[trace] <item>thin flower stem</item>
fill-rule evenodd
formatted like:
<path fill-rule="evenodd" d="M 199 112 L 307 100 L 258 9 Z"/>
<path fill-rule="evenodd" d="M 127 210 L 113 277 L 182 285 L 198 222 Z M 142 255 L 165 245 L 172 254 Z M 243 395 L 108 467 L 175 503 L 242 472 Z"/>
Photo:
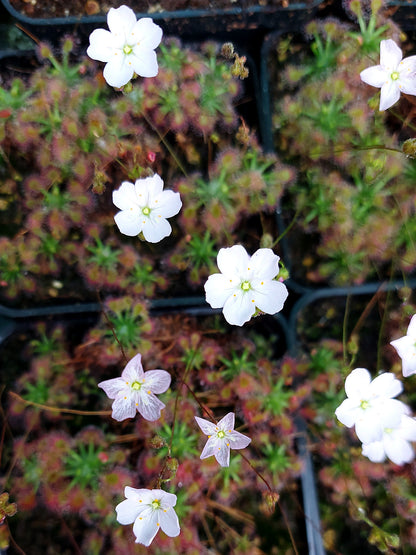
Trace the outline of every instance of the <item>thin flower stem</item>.
<path fill-rule="evenodd" d="M 158 136 L 160 140 L 166 148 L 185 177 L 188 177 L 187 173 L 184 167 L 168 142 L 158 129 L 143 112 L 139 113 L 151 128 Z"/>
<path fill-rule="evenodd" d="M 183 383 L 200 407 L 203 412 L 216 424 L 217 424 L 217 420 L 215 418 L 211 410 L 205 405 L 200 401 L 195 393 L 187 383 L 183 382 Z"/>
<path fill-rule="evenodd" d="M 53 407 L 31 401 L 25 399 L 18 395 L 17 393 L 10 391 L 9 395 L 18 400 L 26 405 L 35 407 L 46 411 L 60 413 L 68 414 L 102 416 L 107 416 L 111 415 L 112 411 L 85 411 L 72 409 L 68 409 L 56 407 Z"/>
<path fill-rule="evenodd" d="M 3 525 L 7 526 L 8 536 L 12 545 L 14 549 L 22 555 L 26 555 L 26 552 L 17 544 L 12 535 L 9 528 L 7 520 L 6 520 Z"/>
<path fill-rule="evenodd" d="M 255 473 L 265 484 L 268 489 L 271 493 L 275 493 L 268 482 L 267 481 L 255 468 L 250 461 L 244 454 L 245 453 L 240 452 L 240 454 L 242 457 Z"/>
<path fill-rule="evenodd" d="M 127 364 L 129 361 L 127 357 L 123 347 L 117 335 L 114 327 L 108 316 L 104 306 L 101 299 L 99 291 L 97 289 L 97 293 L 98 301 L 101 307 L 102 311 L 107 323 L 110 328 L 113 335 L 120 349 L 124 359 Z"/>
<path fill-rule="evenodd" d="M 279 499 L 277 499 L 277 503 L 281 512 L 282 515 L 287 529 L 289 534 L 293 549 L 294 549 L 295 555 L 299 555 L 299 553 L 297 549 L 292 531 L 290 526 L 285 512 L 280 503 Z"/>
<path fill-rule="evenodd" d="M 294 225 L 296 223 L 298 216 L 300 212 L 300 208 L 298 207 L 292 220 L 286 228 L 278 237 L 272 244 L 272 248 L 274 248 L 281 240 L 290 230 Z"/>
<path fill-rule="evenodd" d="M 212 507 L 220 510 L 228 514 L 237 520 L 251 524 L 255 523 L 254 522 L 254 517 L 238 509 L 224 505 L 216 501 L 211 499 L 207 499 L 207 504 Z"/>
<path fill-rule="evenodd" d="M 343 353 L 343 361 L 344 365 L 349 367 L 351 365 L 347 365 L 347 326 L 348 321 L 350 304 L 351 300 L 351 296 L 349 294 L 346 299 L 346 302 L 343 323 L 342 335 Z"/>

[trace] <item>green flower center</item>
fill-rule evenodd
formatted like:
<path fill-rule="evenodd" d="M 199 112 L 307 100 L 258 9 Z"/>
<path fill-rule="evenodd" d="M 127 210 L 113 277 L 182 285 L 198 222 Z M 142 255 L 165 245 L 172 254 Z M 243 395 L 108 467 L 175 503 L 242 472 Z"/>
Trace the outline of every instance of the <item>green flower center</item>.
<path fill-rule="evenodd" d="M 123 48 L 123 52 L 127 55 L 131 54 L 133 50 L 131 46 L 126 44 Z"/>
<path fill-rule="evenodd" d="M 142 386 L 142 383 L 136 381 L 132 383 L 131 388 L 134 390 L 140 390 Z"/>
<path fill-rule="evenodd" d="M 391 78 L 393 81 L 398 80 L 400 76 L 399 73 L 400 72 L 395 71 L 391 73 Z"/>
<path fill-rule="evenodd" d="M 156 510 L 160 509 L 161 505 L 161 501 L 157 499 L 156 499 L 151 502 L 151 507 L 155 510 Z"/>
<path fill-rule="evenodd" d="M 368 409 L 370 405 L 369 401 L 365 400 L 362 400 L 360 404 L 360 408 L 364 410 Z"/>
<path fill-rule="evenodd" d="M 142 210 L 143 215 L 148 216 L 149 216 L 151 211 L 149 207 L 144 207 Z"/>
<path fill-rule="evenodd" d="M 224 431 L 221 430 L 217 432 L 217 437 L 221 439 L 223 439 L 226 435 Z"/>
<path fill-rule="evenodd" d="M 251 285 L 249 281 L 243 281 L 241 284 L 241 289 L 244 291 L 249 291 L 251 289 Z"/>

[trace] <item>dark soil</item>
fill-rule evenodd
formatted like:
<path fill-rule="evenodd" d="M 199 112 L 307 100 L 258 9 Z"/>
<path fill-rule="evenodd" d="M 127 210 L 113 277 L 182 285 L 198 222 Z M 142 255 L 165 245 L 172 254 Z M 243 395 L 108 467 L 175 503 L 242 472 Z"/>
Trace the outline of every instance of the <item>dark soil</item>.
<path fill-rule="evenodd" d="M 87 0 L 47 0 L 10 0 L 11 5 L 18 11 L 29 17 L 44 18 L 106 14 L 111 7 L 118 7 L 125 4 L 132 8 L 137 13 L 153 13 L 167 11 L 194 9 L 208 10 L 213 9 L 249 8 L 255 6 L 272 6 L 286 7 L 297 0 L 172 0 L 128 0 Z M 313 0 L 306 0 L 305 4 L 311 4 Z"/>

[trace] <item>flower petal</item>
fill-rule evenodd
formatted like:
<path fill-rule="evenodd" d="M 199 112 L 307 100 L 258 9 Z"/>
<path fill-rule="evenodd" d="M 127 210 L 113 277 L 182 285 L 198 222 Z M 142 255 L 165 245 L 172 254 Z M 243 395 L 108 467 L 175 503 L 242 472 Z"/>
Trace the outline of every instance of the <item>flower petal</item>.
<path fill-rule="evenodd" d="M 145 387 L 150 389 L 154 394 L 160 394 L 166 392 L 170 385 L 171 381 L 171 376 L 168 372 L 164 370 L 156 369 L 144 373 Z"/>
<path fill-rule="evenodd" d="M 379 110 L 383 111 L 389 108 L 393 105 L 399 100 L 400 96 L 400 90 L 397 81 L 393 81 L 389 80 L 382 86 L 380 96 L 380 101 Z"/>
<path fill-rule="evenodd" d="M 180 528 L 178 518 L 176 513 L 172 506 L 167 509 L 161 510 L 160 509 L 159 514 L 160 526 L 164 533 L 170 537 L 177 537 L 180 533 Z"/>
<path fill-rule="evenodd" d="M 114 35 L 118 36 L 122 36 L 124 41 L 129 32 L 133 29 L 136 24 L 137 20 L 134 11 L 130 8 L 124 5 L 116 9 L 111 7 L 107 15 L 107 23 L 110 30 Z"/>
<path fill-rule="evenodd" d="M 221 273 L 226 275 L 230 275 L 230 277 L 245 278 L 248 276 L 248 272 L 250 257 L 242 245 L 235 245 L 228 248 L 221 248 L 217 256 L 217 265 Z"/>
<path fill-rule="evenodd" d="M 159 529 L 158 522 L 158 515 L 159 511 L 149 511 L 149 513 L 140 517 L 140 516 L 135 520 L 133 528 L 133 532 L 136 537 L 136 543 L 140 543 L 146 546 L 150 545 L 157 533 Z"/>
<path fill-rule="evenodd" d="M 166 190 L 161 193 L 152 199 L 149 207 L 157 212 L 157 215 L 161 215 L 162 217 L 167 218 L 174 216 L 179 212 L 182 206 L 182 202 L 180 198 L 180 194 L 176 192 L 170 190 Z"/>
<path fill-rule="evenodd" d="M 350 428 L 354 425 L 356 421 L 361 415 L 361 410 L 359 407 L 359 400 L 357 403 L 357 399 L 349 398 L 343 401 L 337 408 L 335 411 L 335 415 L 340 422 L 347 427 Z"/>
<path fill-rule="evenodd" d="M 143 367 L 141 361 L 141 354 L 139 353 L 133 357 L 127 364 L 122 372 L 121 377 L 125 380 L 131 383 L 135 381 L 141 381 L 144 376 L 144 372 Z"/>
<path fill-rule="evenodd" d="M 404 439 L 408 441 L 416 441 L 416 419 L 407 415 L 403 415 L 402 420 L 400 426 L 398 430 L 398 434 Z"/>
<path fill-rule="evenodd" d="M 158 66 L 156 53 L 152 50 L 144 49 L 140 47 L 135 47 L 132 54 L 128 57 L 136 74 L 142 77 L 148 78 L 155 77 L 158 73 Z"/>
<path fill-rule="evenodd" d="M 226 301 L 223 308 L 223 315 L 229 324 L 241 326 L 249 320 L 255 312 L 255 300 L 251 291 L 245 292 L 241 290 L 236 290 Z"/>
<path fill-rule="evenodd" d="M 233 431 L 228 435 L 228 439 L 230 443 L 230 447 L 233 449 L 242 449 L 246 447 L 250 444 L 251 440 L 250 438 L 244 435 L 237 431 Z"/>
<path fill-rule="evenodd" d="M 212 308 L 222 308 L 227 300 L 232 294 L 239 284 L 237 280 L 217 273 L 209 276 L 207 281 L 204 286 L 207 304 L 210 304 Z"/>
<path fill-rule="evenodd" d="M 275 314 L 282 309 L 288 296 L 288 291 L 286 286 L 284 283 L 273 280 L 274 281 L 268 281 L 256 279 L 252 281 L 253 293 L 253 297 L 255 302 L 255 306 L 262 311 L 268 314 Z"/>
<path fill-rule="evenodd" d="M 400 89 L 402 93 L 413 95 L 416 95 L 416 76 L 414 73 L 413 75 L 405 78 L 401 78 L 400 81 Z"/>
<path fill-rule="evenodd" d="M 91 58 L 98 61 L 104 62 L 108 62 L 114 55 L 114 50 L 117 46 L 116 42 L 113 35 L 109 31 L 102 29 L 95 29 L 91 34 L 89 38 L 90 44 L 87 50 L 87 55 Z"/>
<path fill-rule="evenodd" d="M 235 414 L 232 412 L 228 412 L 218 423 L 218 428 L 225 431 L 225 430 L 230 431 L 234 430 L 235 420 Z"/>
<path fill-rule="evenodd" d="M 230 459 L 230 447 L 227 443 L 227 439 L 219 439 L 217 442 L 214 453 L 214 455 L 218 463 L 223 467 L 228 467 Z"/>
<path fill-rule="evenodd" d="M 369 390 L 372 396 L 391 398 L 395 397 L 402 392 L 403 388 L 402 382 L 396 378 L 394 374 L 385 372 L 381 374 L 374 379 L 369 386 Z"/>
<path fill-rule="evenodd" d="M 139 514 L 141 509 L 138 503 L 137 498 L 131 498 L 125 500 L 118 504 L 115 508 L 117 515 L 117 520 L 120 524 L 125 525 L 132 524 L 135 520 Z"/>
<path fill-rule="evenodd" d="M 98 387 L 102 388 L 106 394 L 110 399 L 115 399 L 119 392 L 127 386 L 124 379 L 120 377 L 111 379 L 107 380 L 98 383 Z"/>
<path fill-rule="evenodd" d="M 216 425 L 213 423 L 205 419 L 196 416 L 194 417 L 198 425 L 202 431 L 205 435 L 212 435 L 216 433 Z"/>
<path fill-rule="evenodd" d="M 160 43 L 162 39 L 163 33 L 161 27 L 155 24 L 151 18 L 140 18 L 135 24 L 131 32 L 131 35 L 134 39 L 134 44 L 132 41 L 132 45 L 138 46 L 146 50 L 154 50 Z"/>
<path fill-rule="evenodd" d="M 398 45 L 391 39 L 389 39 L 380 41 L 380 64 L 386 71 L 391 72 L 396 71 L 397 67 L 402 59 L 402 51 Z"/>
<path fill-rule="evenodd" d="M 414 452 L 412 447 L 409 442 L 401 438 L 397 437 L 391 437 L 387 434 L 385 434 L 384 439 L 384 445 L 385 451 L 389 459 L 394 463 L 400 466 L 413 460 L 414 456 Z"/>
<path fill-rule="evenodd" d="M 112 199 L 115 206 L 121 210 L 127 210 L 134 206 L 138 206 L 138 201 L 134 184 L 126 181 L 121 183 L 121 185 L 118 189 L 113 191 L 112 195 Z"/>
<path fill-rule="evenodd" d="M 365 83 L 370 85 L 374 87 L 381 88 L 385 82 L 389 77 L 385 70 L 379 65 L 375 66 L 372 66 L 361 71 L 360 76 L 361 80 Z"/>
<path fill-rule="evenodd" d="M 376 441 L 368 444 L 363 444 L 362 449 L 362 454 L 367 457 L 373 462 L 383 462 L 386 458 L 383 441 Z"/>
<path fill-rule="evenodd" d="M 250 266 L 253 277 L 257 277 L 262 280 L 272 280 L 279 274 L 279 262 L 280 258 L 269 248 L 260 248 L 250 257 Z"/>
<path fill-rule="evenodd" d="M 382 428 L 376 414 L 374 410 L 370 409 L 367 409 L 364 416 L 357 420 L 355 424 L 355 431 L 357 436 L 362 443 L 371 443 L 375 441 L 380 441 L 382 438 Z"/>
<path fill-rule="evenodd" d="M 156 243 L 160 241 L 171 234 L 172 229 L 170 223 L 165 219 L 161 217 L 158 219 L 151 217 L 149 218 L 143 218 L 142 223 L 142 232 L 145 240 L 151 243 Z"/>
<path fill-rule="evenodd" d="M 200 458 L 200 459 L 204 459 L 216 454 L 217 448 L 217 438 L 215 437 L 210 437 L 206 443 L 201 453 Z"/>
<path fill-rule="evenodd" d="M 347 397 L 353 399 L 358 399 L 365 398 L 368 394 L 368 388 L 371 382 L 371 376 L 368 370 L 364 368 L 356 368 L 348 375 L 345 381 L 345 389 Z"/>
<path fill-rule="evenodd" d="M 416 314 L 412 316 L 412 317 L 409 324 L 406 335 L 411 337 L 412 339 L 413 337 L 416 343 Z"/>
<path fill-rule="evenodd" d="M 143 223 L 143 219 L 138 211 L 128 210 L 124 210 L 117 213 L 114 217 L 115 222 L 120 232 L 128 236 L 132 237 L 138 235 L 142 231 Z"/>
<path fill-rule="evenodd" d="M 129 486 L 126 486 L 124 492 L 125 497 L 128 499 L 136 499 L 139 503 L 141 499 L 141 501 L 144 505 L 150 503 L 154 500 L 153 493 L 151 493 L 155 490 L 133 488 Z"/>
<path fill-rule="evenodd" d="M 128 418 L 134 418 L 136 414 L 136 408 L 134 400 L 131 395 L 120 393 L 114 401 L 112 405 L 112 418 L 118 421 L 122 421 Z"/>
<path fill-rule="evenodd" d="M 124 54 L 118 53 L 118 56 L 114 56 L 105 66 L 103 71 L 103 75 L 107 83 L 111 86 L 118 88 L 122 87 L 132 79 L 134 72 L 133 66 L 128 64 L 127 58 Z"/>
<path fill-rule="evenodd" d="M 137 409 L 144 418 L 149 421 L 155 421 L 159 419 L 161 414 L 161 410 L 165 408 L 165 404 L 160 401 L 150 390 L 145 391 L 144 392 L 142 388 L 138 397 L 138 404 Z"/>

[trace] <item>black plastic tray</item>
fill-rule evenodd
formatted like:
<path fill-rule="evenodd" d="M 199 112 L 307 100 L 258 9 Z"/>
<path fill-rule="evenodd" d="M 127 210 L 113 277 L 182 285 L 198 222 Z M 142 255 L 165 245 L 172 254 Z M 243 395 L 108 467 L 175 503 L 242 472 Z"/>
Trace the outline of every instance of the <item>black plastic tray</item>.
<path fill-rule="evenodd" d="M 306 2 L 298 2 L 291 4 L 287 7 L 276 7 L 259 6 L 253 0 L 253 6 L 248 8 L 208 9 L 183 10 L 174 12 L 136 13 L 137 17 L 151 17 L 156 23 L 161 24 L 165 33 L 183 36 L 200 38 L 204 35 L 219 35 L 240 30 L 249 31 L 261 30 L 282 29 L 286 30 L 298 27 L 312 18 L 322 1 L 323 0 L 310 0 Z M 43 18 L 37 19 L 24 15 L 11 6 L 10 0 L 1 0 L 6 9 L 21 25 L 32 33 L 38 38 L 46 39 L 52 42 L 56 41 L 62 34 L 74 31 L 81 35 L 87 36 L 96 28 L 106 24 L 106 16 L 100 15 L 76 17 L 72 16 L 47 19 Z"/>

